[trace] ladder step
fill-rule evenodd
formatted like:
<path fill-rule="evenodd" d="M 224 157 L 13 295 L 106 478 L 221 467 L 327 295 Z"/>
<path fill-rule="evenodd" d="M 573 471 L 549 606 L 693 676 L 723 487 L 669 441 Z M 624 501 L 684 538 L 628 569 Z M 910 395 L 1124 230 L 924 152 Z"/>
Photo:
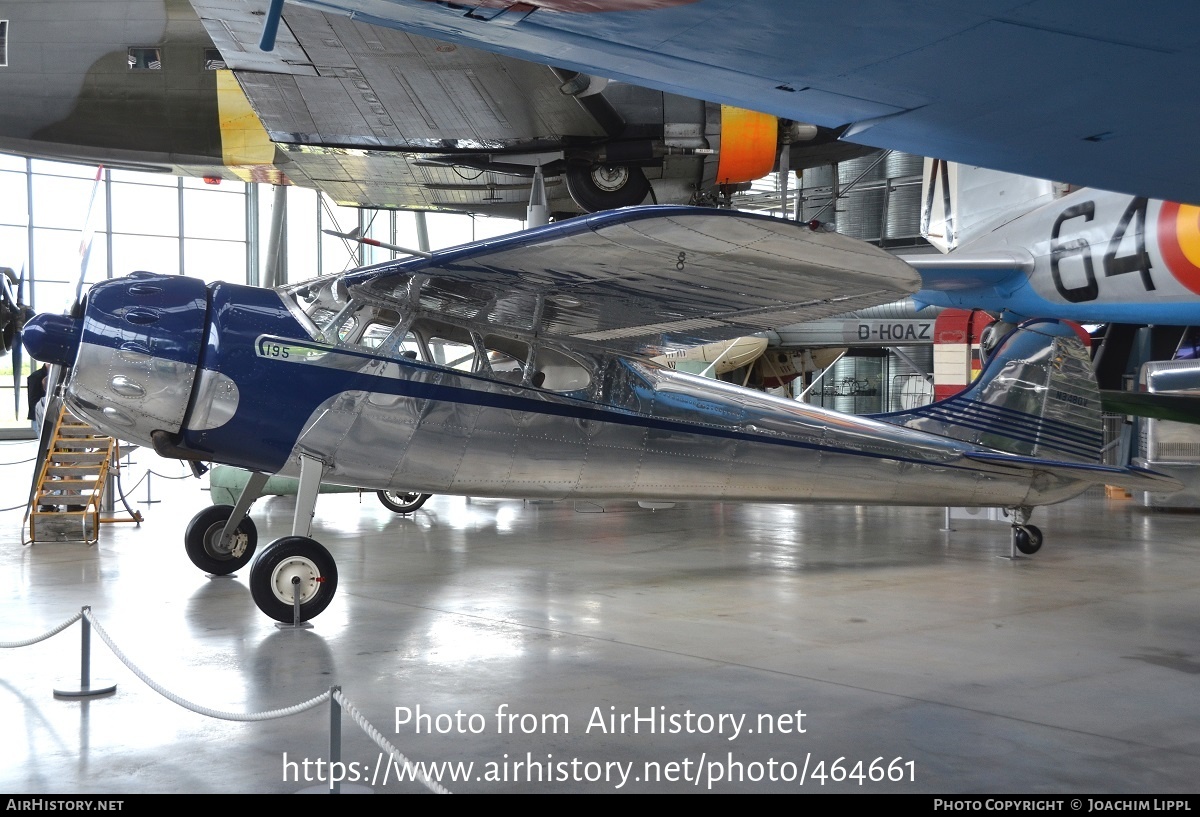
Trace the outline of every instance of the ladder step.
<path fill-rule="evenodd" d="M 70 451 L 57 451 L 49 453 L 48 458 L 54 461 L 77 462 L 104 462 L 108 456 L 106 452 Z"/>
<path fill-rule="evenodd" d="M 96 495 L 92 490 L 65 490 L 63 491 L 43 491 L 38 493 L 37 498 L 39 504 L 53 505 L 76 504 L 85 504 Z"/>
<path fill-rule="evenodd" d="M 61 479 L 47 480 L 42 484 L 44 488 L 72 489 L 89 488 L 96 486 L 99 480 L 94 477 L 66 477 Z"/>
<path fill-rule="evenodd" d="M 101 470 L 99 466 L 92 466 L 82 465 L 78 466 L 62 465 L 50 465 L 47 469 L 47 477 L 77 478 L 89 475 L 96 475 Z"/>

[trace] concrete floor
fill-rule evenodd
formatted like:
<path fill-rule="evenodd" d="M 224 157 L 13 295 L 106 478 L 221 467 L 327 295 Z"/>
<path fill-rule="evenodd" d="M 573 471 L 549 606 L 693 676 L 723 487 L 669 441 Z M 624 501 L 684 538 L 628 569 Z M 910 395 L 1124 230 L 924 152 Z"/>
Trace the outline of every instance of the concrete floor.
<path fill-rule="evenodd" d="M 339 560 L 339 594 L 311 631 L 280 631 L 253 606 L 245 580 L 207 580 L 185 557 L 180 538 L 190 516 L 208 501 L 200 481 L 155 479 L 145 524 L 105 526 L 98 547 L 61 543 L 20 546 L 20 510 L 0 513 L 0 642 L 41 634 L 87 605 L 130 660 L 178 695 L 209 708 L 251 713 L 309 700 L 335 684 L 403 752 L 416 761 L 474 763 L 469 780 L 444 783 L 455 792 L 714 791 L 1097 792 L 1196 792 L 1200 775 L 1200 568 L 1192 514 L 1149 512 L 1095 492 L 1034 515 L 1048 541 L 1036 557 L 1009 562 L 1007 526 L 973 519 L 944 534 L 941 509 L 695 504 L 651 512 L 623 502 L 591 507 L 438 497 L 409 519 L 390 514 L 370 494 L 321 497 L 313 532 Z M 0 662 L 0 790 L 13 793 L 290 792 L 305 788 L 303 761 L 329 760 L 328 708 L 256 724 L 216 720 L 186 711 L 143 685 L 100 641 L 93 641 L 94 674 L 117 682 L 116 695 L 86 703 L 55 700 L 50 691 L 76 682 L 81 627 L 77 624 L 46 643 L 4 651 Z M 292 499 L 275 497 L 254 507 L 261 543 L 290 532 Z M 380 753 L 348 718 L 342 726 L 343 758 L 370 777 Z M 635 712 L 674 716 L 675 732 L 605 731 L 597 722 Z M 182 474 L 181 466 L 141 451 L 125 474 L 126 486 L 146 472 Z M 904 781 L 821 780 L 822 774 L 867 773 L 877 757 Z M 12 505 L 22 500 L 30 465 L 0 466 Z M 375 792 L 424 791 L 392 774 Z M 0 461 L 18 462 L 31 447 L 0 444 Z M 396 727 L 397 706 L 435 718 Z M 537 767 L 550 781 L 528 782 L 531 758 Z M 528 717 L 498 721 L 497 711 Z"/>

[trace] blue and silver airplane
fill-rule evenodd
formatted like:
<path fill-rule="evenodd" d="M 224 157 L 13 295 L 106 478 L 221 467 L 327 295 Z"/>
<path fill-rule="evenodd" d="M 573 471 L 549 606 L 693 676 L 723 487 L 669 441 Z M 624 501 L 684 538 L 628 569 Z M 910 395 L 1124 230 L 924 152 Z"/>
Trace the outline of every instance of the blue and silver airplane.
<path fill-rule="evenodd" d="M 278 620 L 314 617 L 330 603 L 338 581 L 334 556 L 310 537 L 312 513 L 321 481 L 373 489 L 487 496 L 994 506 L 1010 509 L 1015 546 L 1028 554 L 1040 548 L 1043 534 L 1029 522 L 1032 507 L 1068 500 L 1098 482 L 1154 491 L 1178 490 L 1179 482 L 1161 473 L 1100 465 L 1102 427 L 1097 389 L 1087 354 L 1072 329 L 1051 321 L 1027 322 L 1004 338 L 976 383 L 957 397 L 914 411 L 872 418 L 845 415 L 665 368 L 647 360 L 670 347 L 727 338 L 888 301 L 917 290 L 920 277 L 909 265 L 867 244 L 798 223 L 723 210 L 655 207 L 622 210 L 561 222 L 510 236 L 270 290 L 145 272 L 97 284 L 68 316 L 38 315 L 23 330 L 30 355 L 69 368 L 64 393 L 72 410 L 115 436 L 152 446 L 163 456 L 235 465 L 255 472 L 235 503 L 201 510 L 186 528 L 185 547 L 195 565 L 225 575 L 251 562 L 258 534 L 247 512 L 270 475 L 298 476 L 300 485 L 292 532 L 261 549 L 250 571 L 250 589 L 261 610 Z"/>

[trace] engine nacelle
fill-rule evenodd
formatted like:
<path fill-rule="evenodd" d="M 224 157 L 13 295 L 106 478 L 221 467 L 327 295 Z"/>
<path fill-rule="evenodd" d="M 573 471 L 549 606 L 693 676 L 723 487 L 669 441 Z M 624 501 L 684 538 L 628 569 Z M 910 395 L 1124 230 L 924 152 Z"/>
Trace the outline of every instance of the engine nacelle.
<path fill-rule="evenodd" d="M 721 105 L 721 120 L 720 148 L 715 181 L 720 185 L 736 184 L 753 181 L 769 174 L 775 166 L 778 150 L 779 120 L 774 116 L 726 105 Z"/>
<path fill-rule="evenodd" d="M 155 430 L 176 434 L 184 427 L 205 337 L 207 310 L 207 290 L 204 281 L 192 278 L 135 273 L 127 277 L 97 284 L 88 293 L 81 322 L 77 353 L 66 386 L 66 400 L 73 412 L 116 437 L 150 446 Z"/>

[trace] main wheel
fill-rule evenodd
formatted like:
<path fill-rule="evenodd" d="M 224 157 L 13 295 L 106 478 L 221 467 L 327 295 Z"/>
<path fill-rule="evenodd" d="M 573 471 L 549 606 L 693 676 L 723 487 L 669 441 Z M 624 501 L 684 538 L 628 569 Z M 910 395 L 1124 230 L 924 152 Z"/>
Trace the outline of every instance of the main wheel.
<path fill-rule="evenodd" d="M 400 514 L 405 514 L 413 512 L 420 508 L 433 495 L 413 492 L 378 491 L 377 496 L 382 504 L 391 511 Z"/>
<path fill-rule="evenodd" d="M 338 579 L 336 564 L 328 550 L 314 540 L 299 536 L 288 536 L 277 540 L 265 547 L 251 568 L 249 582 L 252 598 L 263 613 L 280 622 L 289 623 L 293 622 L 293 601 L 295 591 L 300 594 L 300 621 L 308 621 L 321 613 L 331 601 L 336 590 Z M 292 578 L 299 578 L 298 584 L 293 584 Z"/>
<path fill-rule="evenodd" d="M 1039 551 L 1043 542 L 1043 535 L 1038 527 L 1031 525 L 1017 526 L 1015 530 L 1015 543 L 1018 550 L 1022 553 L 1027 555 L 1031 555 Z"/>
<path fill-rule="evenodd" d="M 572 199 L 587 212 L 596 212 L 641 204 L 650 192 L 651 186 L 640 168 L 622 165 L 594 165 L 570 163 L 565 173 L 568 191 Z"/>
<path fill-rule="evenodd" d="M 257 542 L 256 526 L 250 517 L 246 516 L 238 525 L 228 546 L 221 547 L 221 533 L 233 510 L 231 505 L 216 505 L 205 509 L 194 516 L 185 531 L 185 549 L 192 563 L 205 572 L 217 575 L 229 575 L 249 563 L 254 554 Z"/>

